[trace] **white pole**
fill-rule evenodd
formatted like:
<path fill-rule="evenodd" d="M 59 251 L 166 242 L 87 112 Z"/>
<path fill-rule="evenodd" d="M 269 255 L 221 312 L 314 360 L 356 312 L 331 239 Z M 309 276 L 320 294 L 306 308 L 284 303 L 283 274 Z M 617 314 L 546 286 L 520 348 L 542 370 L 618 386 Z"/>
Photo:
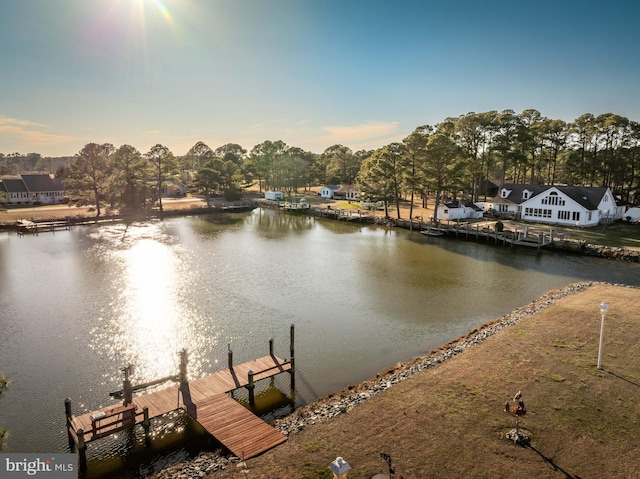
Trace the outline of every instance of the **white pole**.
<path fill-rule="evenodd" d="M 601 314 L 601 325 L 600 336 L 598 356 L 597 367 L 599 369 L 601 369 L 601 362 L 603 342 L 604 324 L 606 314 L 608 309 L 608 305 L 606 302 L 602 302 L 599 307 Z"/>

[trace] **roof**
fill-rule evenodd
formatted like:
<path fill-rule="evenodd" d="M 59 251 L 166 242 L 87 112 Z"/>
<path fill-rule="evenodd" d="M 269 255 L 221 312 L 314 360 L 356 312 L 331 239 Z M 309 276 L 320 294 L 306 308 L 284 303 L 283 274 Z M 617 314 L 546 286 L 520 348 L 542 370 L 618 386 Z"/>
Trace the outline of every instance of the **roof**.
<path fill-rule="evenodd" d="M 25 174 L 20 176 L 28 191 L 33 192 L 46 192 L 55 191 L 58 189 L 49 175 L 45 174 Z"/>
<path fill-rule="evenodd" d="M 340 185 L 336 191 L 338 193 L 343 192 L 347 192 L 356 190 L 355 186 L 353 185 Z"/>
<path fill-rule="evenodd" d="M 21 179 L 15 179 L 3 179 L 2 182 L 5 188 L 8 193 L 24 193 L 28 192 L 28 191 L 24 183 Z"/>
<path fill-rule="evenodd" d="M 494 199 L 496 203 L 503 203 L 520 204 L 528 200 L 523 197 L 524 190 L 531 192 L 530 199 L 552 188 L 556 189 L 583 207 L 588 210 L 597 210 L 603 196 L 610 190 L 606 187 L 591 187 L 569 186 L 534 185 L 526 184 L 505 184 L 501 189 L 511 190 L 509 194 L 506 198 L 502 197 L 500 192 Z"/>
<path fill-rule="evenodd" d="M 326 188 L 332 190 L 336 190 L 340 189 L 340 185 L 326 185 L 328 186 L 324 186 L 323 189 Z"/>
<path fill-rule="evenodd" d="M 463 202 L 457 201 L 456 202 L 452 202 L 446 203 L 443 205 L 439 205 L 446 207 L 450 209 L 470 208 L 476 211 L 483 211 L 482 208 L 478 207 L 478 206 L 471 202 L 461 203 Z"/>

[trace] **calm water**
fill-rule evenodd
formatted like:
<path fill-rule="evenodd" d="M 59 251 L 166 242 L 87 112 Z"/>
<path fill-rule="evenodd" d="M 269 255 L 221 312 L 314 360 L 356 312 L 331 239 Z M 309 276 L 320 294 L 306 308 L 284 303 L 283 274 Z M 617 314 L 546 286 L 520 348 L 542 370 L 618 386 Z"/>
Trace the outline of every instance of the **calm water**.
<path fill-rule="evenodd" d="M 639 265 L 517 250 L 477 243 L 425 237 L 418 234 L 282 214 L 258 209 L 250 213 L 178 218 L 144 224 L 85 227 L 33 237 L 19 237 L 14 233 L 0 233 L 0 370 L 11 377 L 12 388 L 0 398 L 0 424 L 11 431 L 6 452 L 51 452 L 67 450 L 63 398 L 72 397 L 75 414 L 110 404 L 108 392 L 121 388 L 120 366 L 135 364 L 134 384 L 177 373 L 177 351 L 184 347 L 190 351 L 189 375 L 195 377 L 226 367 L 228 344 L 237 362 L 268 354 L 268 337 L 275 337 L 276 355 L 289 357 L 289 324 L 296 325 L 297 405 L 303 404 L 352 384 L 366 380 L 387 367 L 426 352 L 484 322 L 496 318 L 535 299 L 547 291 L 576 281 L 593 280 L 640 285 Z M 173 418 L 173 427 L 189 428 L 186 420 Z"/>

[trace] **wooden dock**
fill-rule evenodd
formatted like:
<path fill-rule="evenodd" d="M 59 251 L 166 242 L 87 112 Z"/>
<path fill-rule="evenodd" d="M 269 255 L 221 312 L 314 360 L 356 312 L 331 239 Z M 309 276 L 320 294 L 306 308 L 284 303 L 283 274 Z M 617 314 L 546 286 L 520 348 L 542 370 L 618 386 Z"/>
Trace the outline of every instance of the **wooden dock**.
<path fill-rule="evenodd" d="M 192 380 L 186 380 L 186 351 L 181 352 L 181 371 L 179 384 L 154 392 L 133 396 L 126 367 L 125 369 L 124 393 L 125 399 L 123 403 L 119 403 L 77 416 L 71 414 L 71 399 L 64 400 L 70 446 L 76 446 L 86 467 L 86 444 L 137 424 L 142 424 L 148 436 L 150 426 L 150 420 L 181 408 L 236 456 L 245 459 L 258 455 L 285 441 L 287 437 L 262 420 L 227 394 L 241 388 L 247 388 L 249 392 L 249 403 L 253 406 L 255 382 L 286 372 L 291 374 L 292 391 L 294 387 L 293 324 L 291 334 L 291 360 L 283 360 L 273 354 L 273 340 L 270 340 L 270 354 L 238 365 L 233 365 L 232 352 L 229 350 L 229 368 Z"/>
<path fill-rule="evenodd" d="M 69 230 L 71 227 L 71 223 L 65 220 L 57 221 L 51 221 L 37 222 L 24 219 L 16 221 L 16 229 L 19 235 L 29 234 L 33 234 L 37 235 L 41 232 L 54 232 L 57 230 Z"/>

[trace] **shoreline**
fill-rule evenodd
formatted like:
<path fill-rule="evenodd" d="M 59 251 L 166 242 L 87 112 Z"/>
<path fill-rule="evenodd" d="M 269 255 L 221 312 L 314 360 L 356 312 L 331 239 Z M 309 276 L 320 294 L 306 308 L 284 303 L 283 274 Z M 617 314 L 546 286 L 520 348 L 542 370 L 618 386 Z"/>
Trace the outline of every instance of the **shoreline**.
<path fill-rule="evenodd" d="M 450 341 L 422 356 L 415 357 L 409 361 L 398 363 L 377 374 L 374 378 L 359 384 L 349 386 L 338 392 L 301 407 L 283 418 L 274 420 L 270 424 L 284 434 L 288 436 L 314 425 L 326 422 L 349 412 L 357 406 L 403 381 L 446 362 L 504 329 L 532 316 L 552 305 L 564 297 L 583 291 L 596 285 L 602 285 L 638 289 L 628 285 L 597 282 L 578 282 L 565 287 L 549 291 L 535 300 L 495 320 L 484 323 L 466 334 Z M 202 474 L 215 476 L 215 472 L 242 465 L 241 459 L 233 455 L 218 450 L 201 452 L 195 457 L 172 465 L 164 464 L 157 469 L 147 471 L 139 477 L 149 477 L 155 479 L 178 479 Z"/>
<path fill-rule="evenodd" d="M 17 231 L 16 222 L 21 219 L 30 219 L 36 222 L 68 221 L 70 226 L 96 224 L 103 222 L 127 222 L 146 221 L 168 217 L 224 213 L 230 211 L 246 211 L 259 207 L 279 210 L 278 206 L 274 206 L 268 201 L 253 194 L 243 200 L 232 202 L 225 201 L 218 198 L 211 199 L 209 207 L 203 204 L 204 200 L 199 198 L 188 201 L 181 200 L 167 201 L 162 212 L 156 210 L 143 213 L 127 215 L 116 213 L 104 214 L 99 217 L 89 214 L 89 208 L 83 208 L 71 207 L 39 210 L 37 214 L 30 208 L 24 208 L 8 210 L 0 213 L 0 232 L 7 231 Z M 587 243 L 583 241 L 557 241 L 543 248 L 545 250 L 604 259 L 629 262 L 640 262 L 640 249 L 629 248 Z M 410 230 L 407 220 L 399 220 L 392 218 L 385 218 L 378 213 L 364 215 L 362 224 L 366 223 L 382 227 L 390 227 Z M 462 234 L 454 236 L 456 240 L 471 241 L 474 238 L 467 238 Z M 340 216 L 334 218 L 326 218 L 341 221 Z M 452 239 L 452 235 L 448 234 L 446 239 Z M 55 210 L 56 214 L 47 213 Z"/>

